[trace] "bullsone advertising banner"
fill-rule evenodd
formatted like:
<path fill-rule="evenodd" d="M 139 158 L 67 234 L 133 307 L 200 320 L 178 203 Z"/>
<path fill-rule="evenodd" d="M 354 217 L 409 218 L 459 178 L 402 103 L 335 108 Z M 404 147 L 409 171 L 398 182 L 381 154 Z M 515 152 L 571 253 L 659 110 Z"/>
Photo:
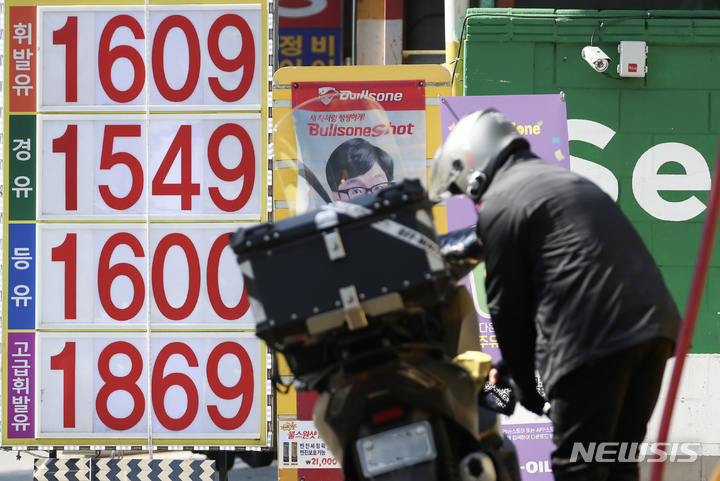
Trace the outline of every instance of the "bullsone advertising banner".
<path fill-rule="evenodd" d="M 5 142 L 3 366 L 2 444 L 18 447 L 80 447 L 118 445 L 130 450 L 155 445 L 270 445 L 271 392 L 267 388 L 267 346 L 254 336 L 255 323 L 228 237 L 237 227 L 267 220 L 267 97 L 270 53 L 267 46 L 272 35 L 267 1 L 152 2 L 146 5 L 53 5 L 49 2 L 5 1 Z"/>
<path fill-rule="evenodd" d="M 295 138 L 297 160 L 276 160 L 276 189 L 279 184 L 286 201 L 298 215 L 338 200 L 347 200 L 406 178 L 420 178 L 424 185 L 426 178 L 426 101 L 425 82 L 420 80 L 393 80 L 389 81 L 313 81 L 290 82 L 292 111 L 275 120 L 280 124 L 291 121 Z M 297 403 L 309 403 L 303 410 L 307 418 L 296 414 L 292 420 L 280 419 L 278 431 L 278 468 L 288 476 L 328 478 L 342 476 L 338 463 L 321 438 L 313 421 L 309 417 L 315 397 L 298 393 Z M 316 474 L 315 469 L 332 470 L 332 474 Z M 286 171 L 298 170 L 296 175 L 282 175 Z"/>
<path fill-rule="evenodd" d="M 425 148 L 425 93 L 424 82 L 419 80 L 399 80 L 395 81 L 335 82 L 300 82 L 294 84 L 292 97 L 293 117 L 299 161 L 300 177 L 296 200 L 298 213 L 316 208 L 336 200 L 346 200 L 405 178 L 417 178 L 425 182 L 426 157 Z M 349 169 L 349 180 L 343 177 L 342 169 Z M 381 157 L 381 162 L 370 161 Z"/>

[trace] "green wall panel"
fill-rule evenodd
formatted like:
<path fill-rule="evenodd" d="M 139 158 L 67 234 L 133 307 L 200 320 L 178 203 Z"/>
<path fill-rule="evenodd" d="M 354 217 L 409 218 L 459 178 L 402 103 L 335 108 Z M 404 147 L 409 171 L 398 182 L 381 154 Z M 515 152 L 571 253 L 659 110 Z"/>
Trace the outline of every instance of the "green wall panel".
<path fill-rule="evenodd" d="M 592 96 L 588 96 L 586 90 L 580 89 L 562 88 L 566 95 L 567 113 L 569 119 L 583 119 L 592 120 L 600 123 L 608 127 L 617 132 L 619 127 L 620 95 L 619 91 L 609 90 L 598 90 L 594 91 Z M 587 65 L 583 60 L 583 64 Z"/>
<path fill-rule="evenodd" d="M 710 92 L 710 133 L 717 133 L 720 129 L 720 90 L 715 90 Z"/>
<path fill-rule="evenodd" d="M 505 43 L 482 44 L 476 51 L 481 59 L 474 68 L 465 67 L 465 83 L 471 83 L 475 85 L 481 85 L 483 90 L 491 94 L 500 94 L 509 90 L 526 91 L 533 89 L 533 81 L 534 45 L 530 43 Z"/>
<path fill-rule="evenodd" d="M 709 92 L 701 90 L 643 90 L 641 91 L 622 91 L 620 99 L 620 128 L 622 132 L 637 133 L 704 133 L 708 131 L 709 108 Z"/>
<path fill-rule="evenodd" d="M 677 37 L 691 38 L 693 34 L 693 21 L 690 19 L 661 19 L 659 20 L 651 19 L 647 21 L 647 29 L 648 41 L 653 43 L 666 42 L 675 43 L 681 40 Z"/>
<path fill-rule="evenodd" d="M 653 248 L 653 223 L 649 222 L 634 222 L 634 225 L 638 233 L 641 237 L 649 249 L 652 250 Z"/>
<path fill-rule="evenodd" d="M 698 251 L 698 240 L 702 234 L 703 224 L 695 222 L 686 222 L 681 230 L 677 229 L 670 223 L 656 223 L 653 227 L 653 253 L 659 265 L 666 266 L 692 266 L 696 262 Z"/>
<path fill-rule="evenodd" d="M 620 129 L 616 129 L 616 134 L 604 149 L 600 151 L 600 159 L 596 162 L 604 166 L 608 159 L 612 159 L 611 170 L 619 179 L 631 182 L 634 170 L 638 160 L 646 151 L 652 147 L 652 135 L 648 134 L 628 133 L 624 132 Z"/>
<path fill-rule="evenodd" d="M 648 55 L 652 62 L 648 61 L 648 70 L 654 73 L 647 76 L 647 88 L 652 89 L 676 89 L 680 90 L 697 89 L 717 89 L 720 76 L 720 50 L 715 46 L 692 46 L 693 52 L 692 59 L 688 62 L 687 52 L 688 46 L 676 45 L 660 45 L 649 48 Z M 650 37 L 647 44 L 651 45 L 652 40 Z"/>
<path fill-rule="evenodd" d="M 660 269 L 666 281 L 667 286 L 673 295 L 681 314 L 684 314 L 689 294 L 693 273 L 692 269 L 679 266 L 662 266 L 661 264 Z M 707 295 L 701 301 L 698 319 L 703 318 L 708 318 Z"/>
<path fill-rule="evenodd" d="M 652 217 L 647 214 L 639 205 L 635 199 L 632 189 L 632 183 L 630 178 L 621 178 L 619 181 L 619 190 L 618 203 L 628 217 L 633 223 L 642 222 L 651 222 L 654 224 Z M 606 162 L 597 162 L 602 165 L 607 166 Z"/>
<path fill-rule="evenodd" d="M 579 119 L 597 123 L 601 129 L 610 128 L 615 134 L 603 149 L 583 139 L 570 141 L 571 155 L 602 165 L 615 176 L 619 187 L 618 203 L 628 216 L 655 257 L 679 307 L 684 311 L 695 266 L 708 196 L 709 173 L 714 169 L 720 124 L 720 12 L 633 11 L 469 9 L 464 64 L 464 95 L 536 94 L 565 92 L 569 120 Z M 700 311 L 692 353 L 720 353 L 720 243 L 718 239 L 711 263 L 711 269 Z M 625 40 L 646 41 L 648 45 L 648 75 L 643 78 L 619 79 L 615 71 L 618 43 Z M 613 60 L 607 73 L 616 78 L 609 78 L 591 69 L 579 54 L 594 34 L 594 40 Z"/>
<path fill-rule="evenodd" d="M 697 352 L 715 352 L 714 349 L 720 342 L 720 268 L 712 267 L 708 274 L 707 291 L 708 311 L 705 315 L 700 316 L 696 329 L 696 333 L 693 340 L 693 350 Z"/>
<path fill-rule="evenodd" d="M 555 89 L 555 70 L 552 64 L 543 60 L 547 58 L 553 58 L 555 55 L 555 44 L 547 42 L 539 42 L 534 44 L 534 67 L 533 74 L 534 88 L 536 91 L 544 89 Z"/>
<path fill-rule="evenodd" d="M 582 48 L 590 43 L 589 35 L 580 43 L 563 43 L 557 45 L 556 67 L 557 85 L 561 85 L 565 88 L 598 89 L 617 91 L 620 86 L 625 90 L 644 88 L 645 78 L 629 78 L 621 79 L 609 78 L 594 71 L 581 57 Z M 608 55 L 612 55 L 618 45 L 596 41 L 595 45 L 599 47 Z M 608 69 L 609 74 L 615 68 L 612 62 Z"/>

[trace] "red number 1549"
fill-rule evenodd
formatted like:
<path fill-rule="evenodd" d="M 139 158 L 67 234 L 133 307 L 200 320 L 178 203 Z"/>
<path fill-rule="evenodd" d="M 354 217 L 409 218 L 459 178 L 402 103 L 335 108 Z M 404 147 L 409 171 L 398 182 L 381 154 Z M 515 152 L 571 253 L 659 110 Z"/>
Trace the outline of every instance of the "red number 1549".
<path fill-rule="evenodd" d="M 219 181 L 237 186 L 238 194 L 230 198 L 225 197 L 218 186 L 207 186 L 206 191 L 216 208 L 223 212 L 232 213 L 241 210 L 250 200 L 255 187 L 256 155 L 252 139 L 244 127 L 237 123 L 224 123 L 215 128 L 209 136 L 205 157 L 210 170 Z M 131 140 L 141 143 L 143 124 L 108 124 L 103 127 L 99 171 L 110 171 L 117 166 L 129 170 L 131 185 L 111 185 L 103 183 L 97 186 L 102 200 L 112 210 L 120 212 L 130 209 L 141 200 L 145 184 L 145 163 L 129 152 L 120 150 L 115 146 Z M 192 210 L 193 198 L 202 195 L 200 183 L 193 176 L 193 163 L 202 160 L 192 158 L 194 135 L 193 129 L 200 129 L 202 124 L 179 124 L 174 137 L 152 177 L 150 188 L 150 196 L 177 196 L 180 200 L 179 212 Z M 78 148 L 79 124 L 69 123 L 62 135 L 52 140 L 52 153 L 61 154 L 64 159 L 65 194 L 64 201 L 67 214 L 78 210 Z M 220 160 L 221 143 L 226 139 L 234 140 L 241 148 L 232 150 L 236 158 L 224 160 L 232 167 L 228 167 Z M 170 170 L 179 163 L 180 181 L 169 181 Z"/>

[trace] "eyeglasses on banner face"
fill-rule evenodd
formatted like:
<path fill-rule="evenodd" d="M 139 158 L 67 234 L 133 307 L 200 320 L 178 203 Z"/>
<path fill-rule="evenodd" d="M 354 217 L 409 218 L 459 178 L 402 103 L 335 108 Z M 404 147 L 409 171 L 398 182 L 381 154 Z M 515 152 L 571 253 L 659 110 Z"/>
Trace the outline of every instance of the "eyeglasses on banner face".
<path fill-rule="evenodd" d="M 358 186 L 343 190 L 338 190 L 337 192 L 345 195 L 350 199 L 359 197 L 365 195 L 369 193 L 375 193 L 384 188 L 391 185 L 394 185 L 394 182 L 383 182 L 372 186 L 368 188 Z"/>

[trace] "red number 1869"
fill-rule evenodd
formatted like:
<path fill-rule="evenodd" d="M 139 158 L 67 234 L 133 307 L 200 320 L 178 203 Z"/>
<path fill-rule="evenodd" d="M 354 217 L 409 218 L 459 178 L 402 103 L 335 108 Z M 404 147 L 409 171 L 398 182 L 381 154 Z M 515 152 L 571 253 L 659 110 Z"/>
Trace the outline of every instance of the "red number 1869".
<path fill-rule="evenodd" d="M 83 393 L 89 391 L 96 393 L 91 401 L 93 415 L 103 428 L 120 433 L 142 431 L 147 428 L 140 422 L 146 418 L 149 398 L 154 421 L 153 431 L 178 432 L 189 430 L 193 432 L 225 432 L 242 429 L 253 412 L 258 413 L 259 341 L 252 339 L 239 341 L 212 339 L 203 348 L 200 343 L 166 337 L 153 340 L 152 348 L 157 350 L 150 374 L 145 373 L 147 367 L 144 343 L 131 338 L 102 343 L 85 340 L 44 339 L 44 346 L 49 352 L 49 369 L 43 371 L 42 382 L 46 393 L 43 397 L 43 403 L 61 405 L 62 418 L 46 422 L 44 430 L 48 432 L 60 432 L 87 426 L 89 413 L 81 409 Z M 100 350 L 93 360 L 95 375 L 87 375 L 89 367 L 80 359 L 92 349 Z M 151 396 L 147 396 L 147 375 L 150 375 Z M 234 374 L 230 377 L 224 372 L 228 367 Z"/>

